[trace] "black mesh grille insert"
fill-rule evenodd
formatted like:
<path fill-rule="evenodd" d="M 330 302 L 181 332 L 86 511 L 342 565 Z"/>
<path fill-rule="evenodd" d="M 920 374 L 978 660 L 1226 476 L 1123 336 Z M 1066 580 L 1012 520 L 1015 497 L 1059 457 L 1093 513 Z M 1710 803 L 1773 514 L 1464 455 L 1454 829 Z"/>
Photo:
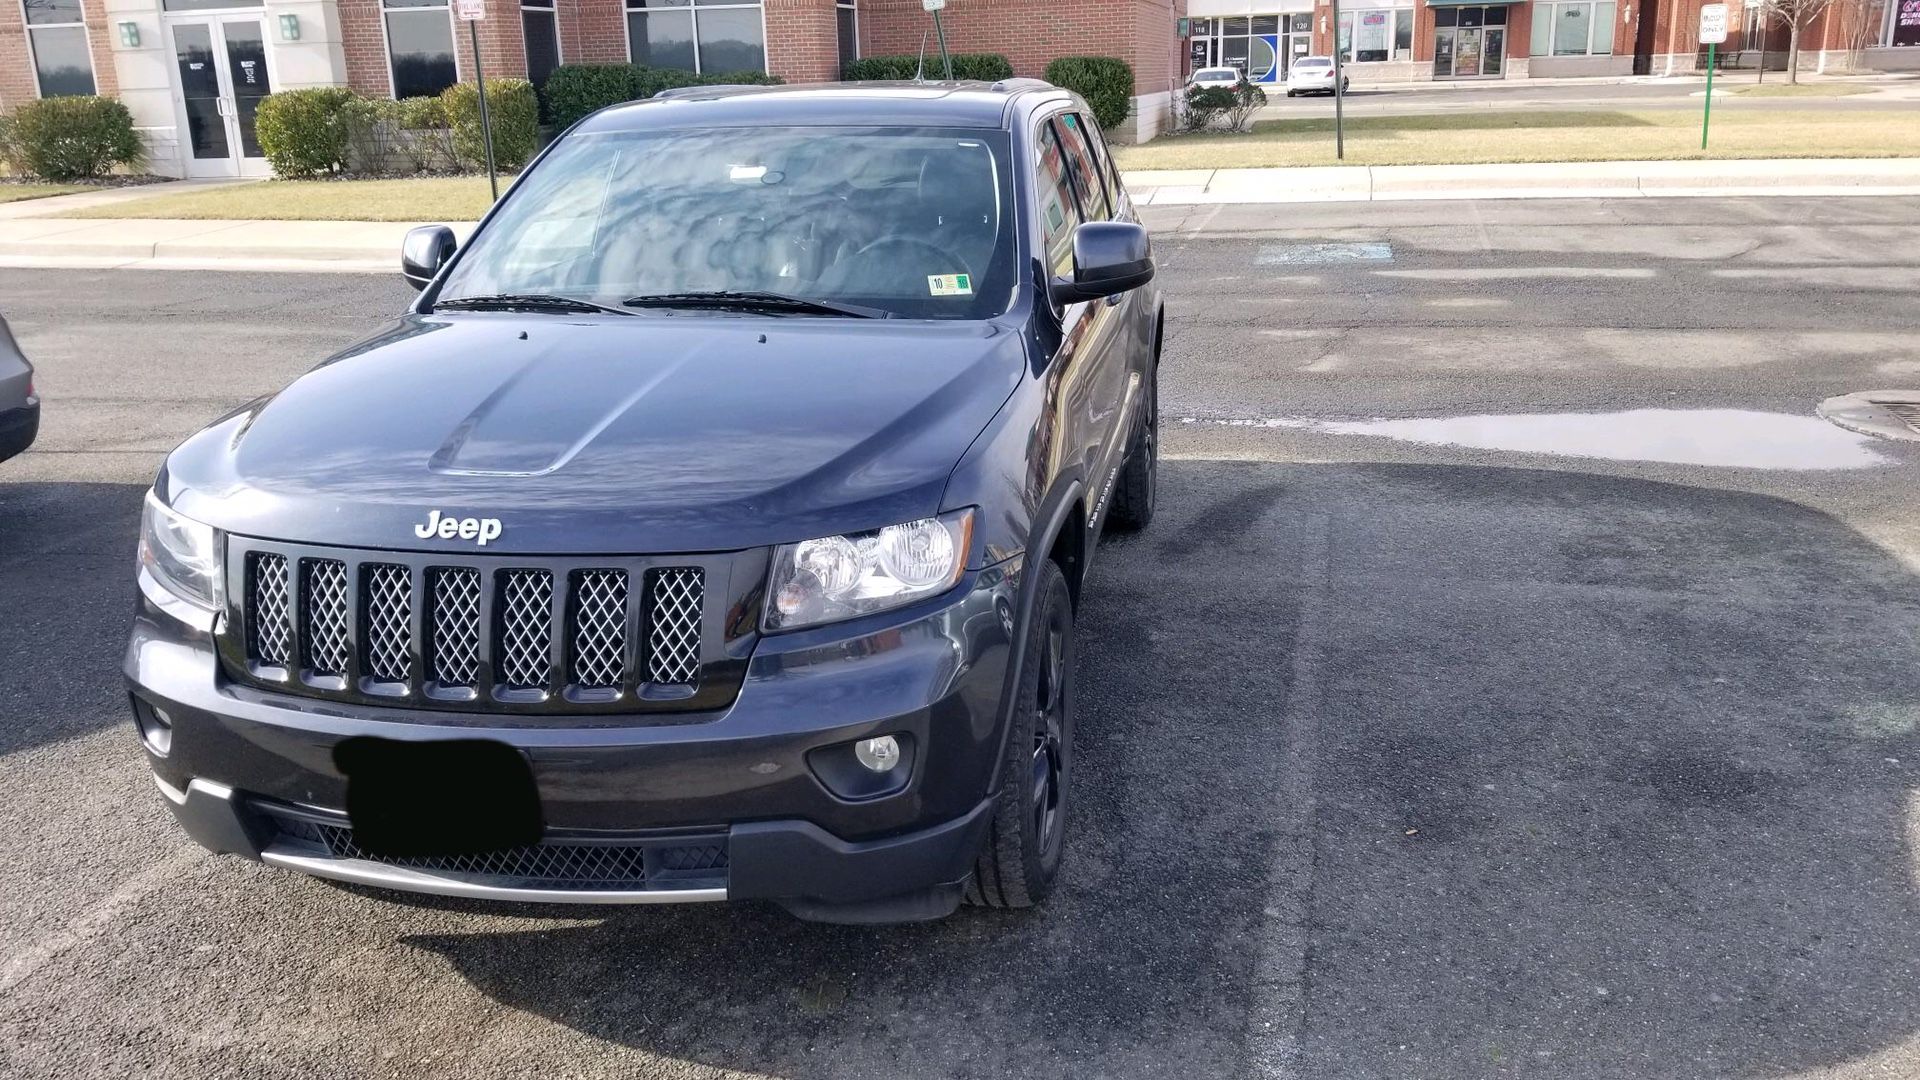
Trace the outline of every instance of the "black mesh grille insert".
<path fill-rule="evenodd" d="M 552 574 L 543 570 L 508 570 L 501 574 L 499 605 L 500 631 L 497 665 L 500 682 L 510 689 L 538 689 L 547 686 L 551 673 Z"/>
<path fill-rule="evenodd" d="M 431 651 L 427 671 L 434 681 L 447 687 L 473 687 L 479 667 L 481 578 L 479 571 L 469 568 L 437 568 L 430 571 L 430 590 L 432 594 L 430 617 Z"/>
<path fill-rule="evenodd" d="M 727 843 L 717 835 L 683 842 L 614 842 L 591 843 L 548 840 L 539 844 L 474 855 L 398 858 L 371 855 L 359 846 L 350 827 L 292 816 L 254 803 L 267 811 L 281 836 L 322 851 L 330 858 L 363 860 L 425 872 L 475 879 L 488 884 L 529 888 L 626 891 L 666 887 L 678 882 L 683 888 L 723 883 L 729 866 Z"/>
<path fill-rule="evenodd" d="M 703 604 L 704 574 L 699 568 L 670 568 L 649 572 L 649 649 L 648 682 L 665 685 L 696 685 L 699 676 L 700 618 Z"/>
<path fill-rule="evenodd" d="M 406 567 L 388 564 L 368 564 L 363 569 L 365 660 L 367 673 L 376 680 L 405 683 L 410 678 L 412 661 L 412 620 L 413 604 L 411 575 Z"/>
<path fill-rule="evenodd" d="M 287 574 L 287 559 L 281 554 L 255 551 L 247 560 L 246 644 L 249 658 L 257 662 L 283 668 L 291 667 L 292 645 L 292 611 Z"/>
<path fill-rule="evenodd" d="M 344 563 L 334 560 L 310 560 L 301 561 L 301 592 L 302 596 L 301 623 L 302 652 L 306 666 L 317 675 L 345 676 L 348 660 L 348 606 Z"/>
<path fill-rule="evenodd" d="M 576 685 L 587 688 L 618 688 L 625 678 L 627 642 L 626 626 L 628 585 L 626 572 L 617 570 L 587 570 L 574 575 L 571 620 L 571 680 Z"/>

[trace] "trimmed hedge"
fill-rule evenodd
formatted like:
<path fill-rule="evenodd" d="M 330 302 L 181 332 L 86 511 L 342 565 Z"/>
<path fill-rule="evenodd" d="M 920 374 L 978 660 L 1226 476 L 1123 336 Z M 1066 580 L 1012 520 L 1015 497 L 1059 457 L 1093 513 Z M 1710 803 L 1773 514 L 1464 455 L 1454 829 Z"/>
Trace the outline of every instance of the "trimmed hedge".
<path fill-rule="evenodd" d="M 95 96 L 67 96 L 26 101 L 12 114 L 6 154 L 16 157 L 25 172 L 54 182 L 103 176 L 117 166 L 135 167 L 145 162 L 145 152 L 126 107 L 117 100 Z"/>
<path fill-rule="evenodd" d="M 19 149 L 14 136 L 14 121 L 10 115 L 0 114 L 0 170 L 13 177 L 26 174 L 26 167 L 20 156 Z"/>
<path fill-rule="evenodd" d="M 842 74 L 844 81 L 910 81 L 921 71 L 927 80 L 945 79 L 945 66 L 937 50 L 932 50 L 924 57 L 924 68 L 919 54 L 864 57 L 845 64 Z M 996 81 L 1013 77 L 1012 65 L 1005 55 L 984 53 L 953 53 L 951 57 L 954 79 L 962 80 Z"/>
<path fill-rule="evenodd" d="M 551 121 L 556 128 L 563 130 L 589 114 L 609 106 L 649 98 L 663 90 L 697 85 L 779 85 L 783 80 L 760 71 L 727 72 L 699 75 L 687 71 L 632 64 L 564 64 L 551 73 L 543 91 Z"/>
<path fill-rule="evenodd" d="M 1124 61 L 1112 57 L 1079 56 L 1054 59 L 1045 69 L 1045 81 L 1077 93 L 1086 100 L 1099 124 L 1109 135 L 1124 122 L 1131 104 L 1135 82 L 1132 70 Z"/>
<path fill-rule="evenodd" d="M 346 88 L 309 88 L 272 93 L 260 102 L 256 118 L 256 135 L 263 153 L 276 175 L 283 179 L 309 178 L 317 174 L 337 172 L 347 168 L 352 154 L 356 95 Z"/>
<path fill-rule="evenodd" d="M 531 159 L 539 145 L 539 104 L 533 85 L 528 80 L 516 78 L 487 79 L 487 99 L 495 165 L 502 170 L 518 169 Z M 476 84 L 461 82 L 448 87 L 440 97 L 446 120 L 452 131 L 453 153 L 461 164 L 474 168 L 485 168 L 485 149 L 479 115 L 479 96 Z"/>

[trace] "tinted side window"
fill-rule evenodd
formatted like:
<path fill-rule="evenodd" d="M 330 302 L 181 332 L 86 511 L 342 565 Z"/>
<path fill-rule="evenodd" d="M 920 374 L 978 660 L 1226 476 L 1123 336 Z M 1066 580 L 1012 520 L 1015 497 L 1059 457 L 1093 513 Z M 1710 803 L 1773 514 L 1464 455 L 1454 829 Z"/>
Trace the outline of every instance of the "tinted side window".
<path fill-rule="evenodd" d="M 1071 165 L 1051 122 L 1042 121 L 1037 133 L 1036 195 L 1047 262 L 1053 276 L 1068 276 L 1073 271 L 1072 234 L 1074 229 L 1083 219 L 1070 178 Z"/>
<path fill-rule="evenodd" d="M 1055 117 L 1074 182 L 1080 194 L 1084 217 L 1090 221 L 1106 221 L 1112 216 L 1102 172 L 1089 144 L 1085 125 L 1077 114 L 1067 113 Z"/>

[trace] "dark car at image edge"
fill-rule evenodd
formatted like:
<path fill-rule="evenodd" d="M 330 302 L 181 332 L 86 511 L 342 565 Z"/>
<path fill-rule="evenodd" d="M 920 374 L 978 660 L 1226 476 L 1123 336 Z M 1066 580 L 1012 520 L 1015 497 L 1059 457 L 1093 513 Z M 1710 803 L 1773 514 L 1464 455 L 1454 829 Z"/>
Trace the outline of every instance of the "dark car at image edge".
<path fill-rule="evenodd" d="M 1148 241 L 1089 109 L 1078 96 L 1037 81 L 687 89 L 593 114 L 554 140 L 462 246 L 440 226 L 409 234 L 401 268 L 422 293 L 407 315 L 284 388 L 213 423 L 171 453 L 145 503 L 135 620 L 125 663 L 137 731 L 159 788 L 185 830 L 206 848 L 375 888 L 508 900 L 616 903 L 769 900 L 804 918 L 863 922 L 939 918 L 963 902 L 1022 908 L 1046 898 L 1061 862 L 1072 772 L 1074 615 L 1101 532 L 1147 525 L 1155 500 L 1158 360 L 1164 317 Z"/>
<path fill-rule="evenodd" d="M 40 400 L 35 390 L 33 369 L 18 346 L 5 319 L 0 317 L 0 462 L 23 452 L 31 446 L 37 436 L 40 420 Z"/>

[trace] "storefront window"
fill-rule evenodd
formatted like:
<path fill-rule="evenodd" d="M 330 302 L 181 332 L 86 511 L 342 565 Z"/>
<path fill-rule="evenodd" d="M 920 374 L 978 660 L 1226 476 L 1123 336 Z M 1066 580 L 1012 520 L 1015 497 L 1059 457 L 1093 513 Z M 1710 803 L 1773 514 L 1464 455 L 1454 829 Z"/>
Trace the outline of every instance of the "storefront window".
<path fill-rule="evenodd" d="M 22 0 L 40 97 L 91 95 L 96 92 L 88 40 L 79 0 Z"/>
<path fill-rule="evenodd" d="M 733 0 L 626 0 L 630 59 L 637 64 L 707 73 L 766 70 L 762 11 L 759 3 L 743 4 Z"/>
<path fill-rule="evenodd" d="M 1411 55 L 1412 33 L 1414 13 L 1411 9 L 1375 9 L 1343 10 L 1340 17 L 1340 40 L 1343 62 L 1362 63 L 1409 59 Z"/>
<path fill-rule="evenodd" d="M 1538 2 L 1534 6 L 1530 53 L 1534 56 L 1552 56 L 1611 55 L 1613 51 L 1614 25 L 1617 8 L 1614 0 L 1595 2 L 1577 1 L 1573 2 Z"/>
<path fill-rule="evenodd" d="M 527 79 L 538 89 L 543 89 L 551 73 L 562 62 L 557 32 L 557 17 L 552 0 L 523 0 L 521 8 L 524 50 L 527 67 Z"/>
<path fill-rule="evenodd" d="M 383 0 L 394 97 L 436 96 L 458 81 L 453 39 L 452 20 L 447 0 Z"/>
<path fill-rule="evenodd" d="M 857 22 L 857 15 L 854 2 L 838 2 L 836 6 L 838 52 L 842 67 L 859 58 Z"/>

